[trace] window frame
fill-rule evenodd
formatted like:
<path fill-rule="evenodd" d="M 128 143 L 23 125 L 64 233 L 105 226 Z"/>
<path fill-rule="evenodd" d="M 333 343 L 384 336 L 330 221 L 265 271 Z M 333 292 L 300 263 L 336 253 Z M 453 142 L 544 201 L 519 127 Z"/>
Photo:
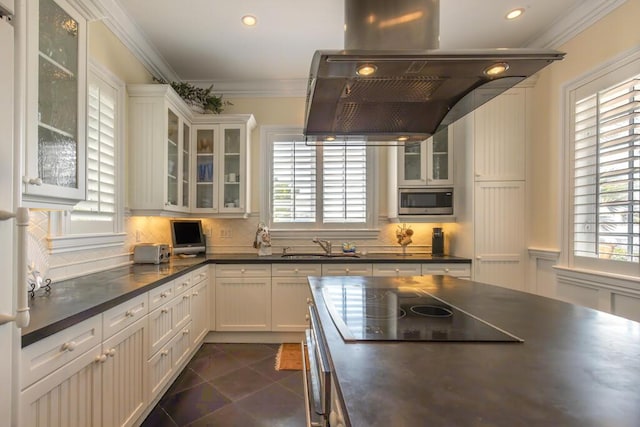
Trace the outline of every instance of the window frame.
<path fill-rule="evenodd" d="M 99 79 L 116 90 L 116 100 L 114 134 L 116 138 L 114 158 L 115 168 L 115 211 L 113 215 L 113 230 L 107 232 L 79 233 L 74 233 L 71 221 L 72 211 L 50 211 L 50 216 L 48 244 L 50 254 L 89 250 L 120 246 L 124 245 L 127 237 L 124 224 L 124 164 L 125 124 L 126 86 L 124 82 L 105 67 L 90 59 L 88 65 L 88 83 L 93 78 Z M 82 228 L 86 228 L 92 221 L 87 221 Z M 87 103 L 89 94 L 87 90 Z"/>
<path fill-rule="evenodd" d="M 368 239 L 375 238 L 379 235 L 378 222 L 378 192 L 374 190 L 378 187 L 379 181 L 378 172 L 378 157 L 376 148 L 368 147 L 366 151 L 367 161 L 367 198 L 366 219 L 365 223 L 323 223 L 318 221 L 306 223 L 297 222 L 291 223 L 273 222 L 272 189 L 273 172 L 272 168 L 273 144 L 274 138 L 289 135 L 293 138 L 299 139 L 304 136 L 302 128 L 294 126 L 269 125 L 261 127 L 261 152 L 260 177 L 262 177 L 260 203 L 261 221 L 269 225 L 272 235 L 281 238 L 306 240 L 314 236 L 337 239 Z M 316 198 L 321 200 L 323 193 L 321 180 L 316 180 Z M 317 170 L 317 174 L 322 172 Z"/>
<path fill-rule="evenodd" d="M 564 158 L 563 163 L 565 171 L 562 208 L 564 213 L 563 218 L 563 254 L 560 260 L 570 269 L 585 271 L 590 271 L 603 275 L 636 278 L 640 278 L 640 263 L 604 259 L 574 255 L 574 145 L 575 123 L 575 106 L 576 100 L 605 89 L 640 74 L 640 49 L 636 48 L 631 52 L 620 55 L 588 73 L 581 76 L 564 86 L 562 92 L 564 100 L 563 104 L 564 121 Z"/>

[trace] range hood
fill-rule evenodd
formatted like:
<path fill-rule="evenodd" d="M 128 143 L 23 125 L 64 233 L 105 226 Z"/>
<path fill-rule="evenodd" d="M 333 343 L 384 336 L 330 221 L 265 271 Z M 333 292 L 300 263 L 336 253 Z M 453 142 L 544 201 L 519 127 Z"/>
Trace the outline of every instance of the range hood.
<path fill-rule="evenodd" d="M 438 50 L 439 16 L 439 0 L 345 0 L 345 50 L 320 50 L 315 52 L 311 66 L 307 95 L 304 133 L 308 141 L 323 141 L 329 138 L 364 141 L 402 141 L 423 140 L 555 61 L 563 58 L 564 54 L 554 50 L 522 49 Z"/>

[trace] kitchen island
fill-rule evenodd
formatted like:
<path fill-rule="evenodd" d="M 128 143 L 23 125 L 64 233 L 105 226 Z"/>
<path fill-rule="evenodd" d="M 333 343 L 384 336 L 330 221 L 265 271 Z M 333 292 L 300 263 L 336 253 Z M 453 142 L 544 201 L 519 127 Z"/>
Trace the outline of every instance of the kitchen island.
<path fill-rule="evenodd" d="M 344 414 L 345 424 L 353 426 L 614 426 L 640 426 L 640 323 L 598 311 L 527 293 L 445 276 L 423 276 L 402 278 L 360 277 L 310 277 L 309 281 L 337 392 Z M 394 287 L 417 287 L 524 340 L 520 342 L 345 341 L 331 316 L 321 289 L 331 286 Z"/>

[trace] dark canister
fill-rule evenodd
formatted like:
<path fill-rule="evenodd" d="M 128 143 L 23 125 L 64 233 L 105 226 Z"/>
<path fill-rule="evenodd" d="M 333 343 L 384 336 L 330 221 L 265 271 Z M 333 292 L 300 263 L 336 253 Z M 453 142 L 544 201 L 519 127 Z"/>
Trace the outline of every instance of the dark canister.
<path fill-rule="evenodd" d="M 434 226 L 432 237 L 432 255 L 444 255 L 444 234 L 441 228 L 435 228 Z"/>

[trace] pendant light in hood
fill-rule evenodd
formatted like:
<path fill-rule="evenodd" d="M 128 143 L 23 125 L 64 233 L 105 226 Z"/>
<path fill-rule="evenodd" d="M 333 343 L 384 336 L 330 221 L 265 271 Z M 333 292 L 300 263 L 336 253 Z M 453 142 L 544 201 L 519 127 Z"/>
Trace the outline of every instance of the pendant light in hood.
<path fill-rule="evenodd" d="M 351 140 L 356 139 L 372 141 L 397 141 L 402 137 L 408 140 L 423 140 L 553 62 L 562 59 L 565 54 L 552 50 L 514 49 L 452 50 L 438 50 L 439 16 L 439 0 L 345 0 L 345 50 L 315 51 L 312 61 L 307 95 L 304 133 L 309 141 L 322 141 L 329 135 Z"/>

